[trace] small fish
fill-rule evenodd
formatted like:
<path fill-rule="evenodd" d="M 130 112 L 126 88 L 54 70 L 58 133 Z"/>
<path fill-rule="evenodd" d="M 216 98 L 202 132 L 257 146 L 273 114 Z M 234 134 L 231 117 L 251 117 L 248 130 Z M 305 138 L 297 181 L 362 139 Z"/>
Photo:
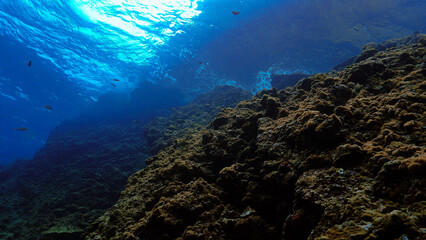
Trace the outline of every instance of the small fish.
<path fill-rule="evenodd" d="M 20 127 L 18 128 L 13 128 L 13 130 L 18 131 L 26 131 L 29 129 L 24 127 Z"/>
<path fill-rule="evenodd" d="M 353 26 L 353 28 L 355 31 L 359 31 L 359 28 L 355 26 Z"/>
<path fill-rule="evenodd" d="M 32 62 L 31 59 L 28 63 L 28 67 L 31 67 Z"/>
<path fill-rule="evenodd" d="M 48 105 L 44 105 L 45 108 L 49 110 L 53 110 L 52 106 Z"/>
<path fill-rule="evenodd" d="M 232 11 L 232 14 L 235 15 L 239 15 L 240 13 L 240 11 Z"/>
<path fill-rule="evenodd" d="M 111 83 L 112 86 L 117 87 L 115 84 Z"/>
<path fill-rule="evenodd" d="M 201 65 L 205 62 L 203 61 L 201 61 L 200 60 L 199 65 Z"/>
<path fill-rule="evenodd" d="M 117 82 L 121 80 L 117 79 L 112 79 L 112 81 L 116 81 Z"/>

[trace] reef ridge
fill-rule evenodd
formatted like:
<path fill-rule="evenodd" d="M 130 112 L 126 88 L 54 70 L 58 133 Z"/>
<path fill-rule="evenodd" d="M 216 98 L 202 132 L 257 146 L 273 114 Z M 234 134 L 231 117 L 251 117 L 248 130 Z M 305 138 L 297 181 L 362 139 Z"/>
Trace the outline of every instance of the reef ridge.
<path fill-rule="evenodd" d="M 203 129 L 187 137 L 175 140 L 173 144 L 147 160 L 147 167 L 131 176 L 117 203 L 88 228 L 85 234 L 86 240 L 103 239 L 107 240 L 170 239 L 351 239 L 426 239 L 426 191 L 426 155 L 425 151 L 426 103 L 426 34 L 417 34 L 402 39 L 366 46 L 353 64 L 340 71 L 314 75 L 301 80 L 294 87 L 281 90 L 273 89 L 261 91 L 250 100 L 240 102 L 235 108 L 224 108 L 215 118 L 208 129 Z"/>

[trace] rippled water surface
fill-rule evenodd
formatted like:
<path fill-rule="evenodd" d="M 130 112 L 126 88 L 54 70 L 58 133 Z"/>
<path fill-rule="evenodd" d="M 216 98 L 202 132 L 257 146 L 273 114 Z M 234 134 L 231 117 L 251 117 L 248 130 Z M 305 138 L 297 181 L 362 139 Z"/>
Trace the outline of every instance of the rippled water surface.
<path fill-rule="evenodd" d="M 342 0 L 158 0 L 153 1 L 139 0 L 71 0 L 67 1 L 47 0 L 0 0 L 0 7 L 0 152 L 0 163 L 21 157 L 29 157 L 44 143 L 49 131 L 62 120 L 77 116 L 80 110 L 99 101 L 106 94 L 128 95 L 143 82 L 149 82 L 159 87 L 173 87 L 190 98 L 201 92 L 205 92 L 217 85 L 229 84 L 243 87 L 253 92 L 269 86 L 269 74 L 299 72 L 312 73 L 328 71 L 335 65 L 350 57 L 359 53 L 363 44 L 373 41 L 378 42 L 391 38 L 404 36 L 418 30 L 425 31 L 425 18 L 426 2 L 417 0 L 356 1 Z M 12 128 L 27 127 L 26 132 L 18 132 Z M 53 106 L 53 110 L 46 109 L 45 105 Z"/>

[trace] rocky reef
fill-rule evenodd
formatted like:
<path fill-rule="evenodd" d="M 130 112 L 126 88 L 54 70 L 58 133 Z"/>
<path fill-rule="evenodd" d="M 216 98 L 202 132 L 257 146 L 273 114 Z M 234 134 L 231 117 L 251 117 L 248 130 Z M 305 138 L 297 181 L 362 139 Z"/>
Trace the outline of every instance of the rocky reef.
<path fill-rule="evenodd" d="M 0 172 L 0 239 L 17 239 L 74 240 L 81 239 L 81 235 L 89 224 L 93 222 L 118 200 L 120 193 L 123 189 L 129 176 L 145 167 L 145 159 L 150 155 L 150 151 L 158 151 L 162 148 L 172 143 L 178 138 L 190 133 L 194 133 L 207 125 L 223 107 L 235 106 L 240 100 L 252 98 L 252 94 L 237 87 L 226 86 L 216 88 L 211 92 L 199 96 L 186 106 L 172 109 L 173 113 L 169 116 L 156 118 L 149 123 L 145 120 L 126 121 L 121 123 L 95 124 L 88 125 L 79 123 L 82 119 L 71 120 L 62 124 L 51 132 L 44 148 L 39 151 L 33 159 L 26 161 L 19 161 L 9 168 L 1 167 Z"/>
<path fill-rule="evenodd" d="M 208 93 L 199 95 L 191 102 L 185 106 L 173 108 L 171 109 L 172 113 L 166 117 L 158 117 L 149 122 L 144 128 L 144 135 L 148 142 L 152 154 L 156 154 L 160 150 L 171 145 L 174 141 L 187 135 L 198 131 L 207 126 L 221 110 L 223 108 L 236 106 L 238 102 L 248 99 L 252 97 L 251 93 L 240 88 L 229 86 L 218 86 Z"/>
<path fill-rule="evenodd" d="M 103 124 L 86 128 L 77 128 L 64 124 L 53 131 L 50 135 L 44 148 L 39 151 L 32 160 L 14 162 L 12 166 L 0 172 L 0 239 L 8 240 L 51 239 L 55 240 L 80 239 L 81 234 L 87 226 L 101 215 L 116 202 L 129 176 L 145 166 L 145 160 L 149 155 L 149 150 L 143 136 L 143 126 L 140 121 L 118 124 Z"/>
<path fill-rule="evenodd" d="M 117 203 L 93 224 L 89 228 L 85 234 L 87 240 L 102 239 L 109 240 L 168 239 L 321 239 L 426 239 L 426 179 L 425 175 L 426 165 L 425 141 L 426 115 L 426 35 L 418 34 L 397 40 L 366 46 L 354 63 L 341 71 L 315 75 L 303 79 L 292 88 L 263 90 L 250 100 L 241 102 L 234 108 L 223 109 L 210 124 L 210 128 L 201 130 L 186 138 L 175 140 L 171 146 L 147 160 L 147 167 L 131 176 Z"/>

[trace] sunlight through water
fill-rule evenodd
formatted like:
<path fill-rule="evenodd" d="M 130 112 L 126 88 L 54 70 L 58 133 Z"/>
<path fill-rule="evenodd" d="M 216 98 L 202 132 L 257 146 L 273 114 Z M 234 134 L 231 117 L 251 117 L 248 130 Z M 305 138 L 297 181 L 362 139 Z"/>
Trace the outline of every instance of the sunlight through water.
<path fill-rule="evenodd" d="M 116 88 L 126 91 L 133 89 L 139 80 L 138 75 L 141 67 L 148 66 L 151 62 L 155 62 L 156 53 L 160 47 L 166 46 L 170 38 L 184 32 L 181 27 L 192 23 L 191 19 L 201 13 L 197 8 L 200 0 L 157 0 L 153 1 L 133 0 L 122 1 L 116 0 L 93 1 L 89 0 L 76 0 L 63 3 L 56 1 L 0 1 L 0 34 L 18 40 L 27 47 L 34 49 L 38 55 L 50 61 L 57 67 L 67 74 L 70 80 L 77 83 L 83 93 L 88 96 L 97 96 L 111 88 L 110 81 L 113 77 L 122 80 Z"/>

